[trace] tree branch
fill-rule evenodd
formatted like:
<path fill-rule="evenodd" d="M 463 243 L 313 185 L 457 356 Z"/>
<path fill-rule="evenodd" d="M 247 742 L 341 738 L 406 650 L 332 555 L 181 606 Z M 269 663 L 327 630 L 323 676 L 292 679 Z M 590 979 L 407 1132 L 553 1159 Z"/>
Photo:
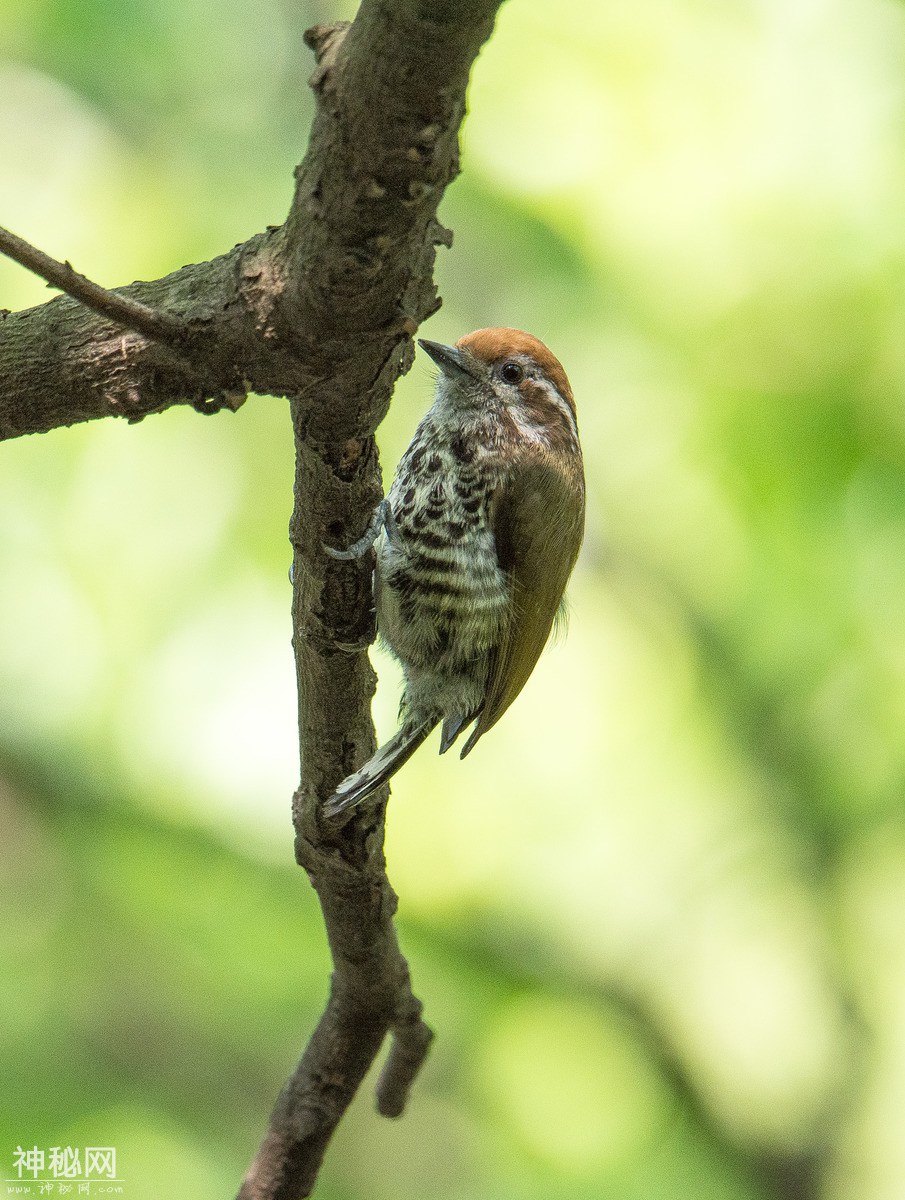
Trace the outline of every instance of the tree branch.
<path fill-rule="evenodd" d="M 177 403 L 234 407 L 249 390 L 289 396 L 297 457 L 290 539 L 294 552 L 293 617 L 302 776 L 293 807 L 296 853 L 319 896 L 334 966 L 329 1003 L 300 1061 L 277 1101 L 267 1133 L 241 1186 L 240 1200 L 295 1200 L 310 1193 L 331 1135 L 387 1037 L 392 1045 L 376 1090 L 379 1112 L 399 1116 L 431 1041 L 392 924 L 397 902 L 386 876 L 383 847 L 386 788 L 341 826 L 321 817 L 322 799 L 375 748 L 369 709 L 375 681 L 366 650 L 374 635 L 371 553 L 358 561 L 337 561 L 322 546 L 351 544 L 361 535 L 383 493 L 373 433 L 388 408 L 395 381 L 413 360 L 412 334 L 439 305 L 432 277 L 435 249 L 451 237 L 437 222 L 437 203 L 458 170 L 458 138 L 470 68 L 492 27 L 499 0 L 363 0 L 353 24 L 316 27 L 307 37 L 319 60 L 311 82 L 319 100 L 307 154 L 296 174 L 296 196 L 284 227 L 268 230 L 212 262 L 185 267 L 164 279 L 117 289 L 118 300 L 178 331 L 178 355 L 169 339 L 140 326 L 101 288 L 102 304 L 88 283 L 65 266 L 53 281 L 73 294 L 0 320 L 0 440 L 114 414 L 137 420 Z"/>
<path fill-rule="evenodd" d="M 178 356 L 158 341 L 123 332 L 123 311 L 114 322 L 66 296 L 12 315 L 0 309 L 0 440 L 118 414 L 133 422 L 177 404 L 190 404 L 204 411 L 236 406 L 248 392 L 313 398 L 313 419 L 328 406 L 317 402 L 325 382 L 336 381 L 335 364 L 341 364 L 347 431 L 371 432 L 385 413 L 394 379 L 411 364 L 411 333 L 438 303 L 431 287 L 430 308 L 423 305 L 435 244 L 449 244 L 449 234 L 436 221 L 437 203 L 458 169 L 456 139 L 470 65 L 490 32 L 499 0 L 369 0 L 361 9 L 345 40 L 346 26 L 318 26 L 308 38 L 321 57 L 311 82 L 321 101 L 311 136 L 311 150 L 298 170 L 295 199 L 285 227 L 268 230 L 209 263 L 189 265 L 160 280 L 117 288 L 115 295 L 142 305 L 182 329 Z M 358 338 L 359 355 L 348 362 L 348 338 Z M 379 402 L 362 401 L 375 385 Z"/>
<path fill-rule="evenodd" d="M 130 332 L 68 297 L 59 297 L 37 307 L 0 316 L 0 441 L 103 417 L 122 416 L 133 422 L 177 404 L 237 407 L 248 391 L 287 396 L 302 387 L 302 372 L 296 354 L 276 341 L 269 323 L 277 274 L 276 231 L 270 229 L 212 261 L 185 267 L 159 280 L 133 283 L 118 292 L 176 320 L 183 330 L 179 352 Z"/>
<path fill-rule="evenodd" d="M 152 340 L 173 344 L 181 342 L 184 332 L 183 324 L 167 313 L 157 311 L 130 297 L 106 290 L 73 269 L 69 262 L 61 263 L 6 229 L 0 226 L 0 252 L 18 263 L 100 315 L 110 318 L 126 328 L 142 334 Z"/>
<path fill-rule="evenodd" d="M 319 58 L 312 82 L 319 101 L 308 153 L 297 173 L 296 199 L 281 235 L 284 290 L 272 316 L 278 341 L 296 346 L 310 376 L 291 403 L 296 445 L 295 505 L 289 533 L 294 549 L 293 627 L 298 689 L 302 781 L 293 806 L 297 861 L 306 868 L 320 900 L 335 970 L 327 1009 L 273 1112 L 269 1130 L 243 1182 L 239 1200 L 292 1200 L 310 1194 L 328 1141 L 387 1036 L 393 1040 L 377 1089 L 378 1110 L 386 1116 L 399 1116 L 431 1041 L 392 924 L 397 902 L 386 876 L 383 846 L 387 789 L 340 828 L 320 815 L 323 798 L 375 748 L 369 709 L 375 681 L 365 650 L 373 638 L 372 553 L 357 561 L 339 561 L 324 553 L 323 544 L 348 545 L 366 529 L 382 490 L 373 432 L 388 406 L 395 380 L 412 362 L 412 333 L 439 306 L 432 277 L 436 245 L 449 239 L 435 219 L 439 200 L 458 169 L 457 139 L 471 64 L 491 30 L 499 0 L 364 0 L 352 26 L 319 27 L 307 35 Z"/>

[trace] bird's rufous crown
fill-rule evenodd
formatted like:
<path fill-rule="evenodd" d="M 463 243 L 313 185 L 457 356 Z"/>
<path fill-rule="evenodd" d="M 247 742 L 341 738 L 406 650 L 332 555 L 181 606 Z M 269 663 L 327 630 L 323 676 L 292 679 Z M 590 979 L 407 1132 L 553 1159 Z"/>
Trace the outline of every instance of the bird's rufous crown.
<path fill-rule="evenodd" d="M 468 351 L 478 359 L 489 365 L 523 354 L 533 360 L 574 410 L 574 399 L 568 379 L 562 365 L 542 341 L 527 332 L 509 328 L 483 328 L 469 333 L 456 342 L 456 347 Z"/>

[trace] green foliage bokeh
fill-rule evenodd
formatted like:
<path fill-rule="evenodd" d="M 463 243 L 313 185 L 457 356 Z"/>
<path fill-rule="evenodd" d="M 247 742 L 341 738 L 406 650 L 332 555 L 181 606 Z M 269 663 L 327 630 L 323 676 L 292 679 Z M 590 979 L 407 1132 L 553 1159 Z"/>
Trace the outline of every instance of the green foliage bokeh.
<path fill-rule="evenodd" d="M 421 751 L 394 784 L 387 845 L 403 943 L 438 1042 L 403 1121 L 380 1121 L 363 1092 L 332 1146 L 318 1191 L 327 1200 L 792 1200 L 901 1200 L 905 1183 L 905 338 L 905 6 L 884 0 L 641 0 L 636 4 L 511 0 L 475 69 L 460 177 L 440 209 L 456 238 L 437 266 L 444 306 L 425 332 L 444 341 L 482 325 L 516 325 L 542 336 L 565 363 L 577 398 L 590 487 L 588 535 L 571 590 L 571 626 L 493 735 L 464 764 Z M 231 1195 L 327 993 L 328 961 L 315 900 L 292 858 L 289 801 L 297 776 L 287 568 L 293 449 L 285 403 L 254 396 L 235 417 L 174 410 L 134 427 L 106 422 L 3 445 L 0 475 L 0 1158 L 10 1179 L 15 1146 L 115 1145 L 126 1197 Z M 285 215 L 311 115 L 305 27 L 352 13 L 320 2 L 160 0 L 0 0 L 0 222 L 110 286 L 215 255 Z M 430 397 L 431 373 L 421 360 L 400 386 L 380 438 L 387 478 Z M 0 306 L 17 309 L 47 298 L 41 282 L 0 260 Z M 398 675 L 375 651 L 382 684 L 374 712 L 382 735 L 393 727 Z"/>

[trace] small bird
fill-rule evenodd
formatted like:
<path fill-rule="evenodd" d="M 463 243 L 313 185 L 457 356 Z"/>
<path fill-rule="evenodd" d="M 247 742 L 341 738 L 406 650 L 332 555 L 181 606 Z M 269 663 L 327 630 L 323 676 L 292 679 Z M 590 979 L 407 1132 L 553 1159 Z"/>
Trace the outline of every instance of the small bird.
<path fill-rule="evenodd" d="M 470 333 L 451 346 L 421 339 L 418 343 L 440 368 L 435 399 L 401 460 L 392 485 L 363 538 L 347 550 L 328 551 L 343 560 L 360 556 L 377 540 L 375 592 L 378 634 L 402 665 L 405 681 L 398 731 L 360 769 L 346 778 L 326 801 L 324 811 L 331 817 L 361 802 L 404 764 L 438 723 L 442 723 L 440 752 L 444 754 L 469 725 L 474 725 L 460 753 L 463 759 L 513 702 L 529 678 L 553 627 L 584 534 L 585 484 L 573 395 L 562 365 L 538 338 L 516 329 L 488 328 Z"/>

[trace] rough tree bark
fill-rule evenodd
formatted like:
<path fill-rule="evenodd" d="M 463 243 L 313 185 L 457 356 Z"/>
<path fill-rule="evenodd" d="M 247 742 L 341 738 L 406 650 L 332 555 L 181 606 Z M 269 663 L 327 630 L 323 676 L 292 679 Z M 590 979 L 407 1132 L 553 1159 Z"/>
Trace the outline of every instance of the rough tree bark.
<path fill-rule="evenodd" d="M 329 1139 L 389 1032 L 392 1046 L 376 1091 L 379 1111 L 399 1115 L 431 1040 L 392 926 L 396 899 L 385 874 L 383 840 L 386 791 L 343 823 L 322 821 L 318 802 L 374 749 L 369 709 L 375 681 L 366 653 L 374 634 L 370 561 L 341 563 L 324 554 L 323 544 L 347 545 L 360 536 L 382 491 L 373 433 L 386 411 L 396 379 L 412 364 L 412 334 L 439 305 L 432 277 L 435 247 L 451 237 L 436 221 L 438 201 L 458 170 L 457 143 L 470 67 L 491 30 L 500 0 L 363 0 L 352 25 L 319 26 L 306 35 L 319 60 L 311 83 L 319 99 L 289 218 L 218 258 L 107 294 L 3 233 L 0 248 L 69 293 L 34 309 L 0 315 L 0 440 L 116 414 L 134 422 L 177 403 L 207 412 L 237 407 L 250 391 L 289 397 L 296 448 L 295 505 L 290 530 L 294 559 L 293 624 L 299 698 L 301 782 L 293 804 L 297 857 L 318 892 L 334 964 L 329 1003 L 299 1063 L 279 1097 L 265 1137 L 239 1190 L 242 1200 L 289 1200 L 310 1194 Z"/>

